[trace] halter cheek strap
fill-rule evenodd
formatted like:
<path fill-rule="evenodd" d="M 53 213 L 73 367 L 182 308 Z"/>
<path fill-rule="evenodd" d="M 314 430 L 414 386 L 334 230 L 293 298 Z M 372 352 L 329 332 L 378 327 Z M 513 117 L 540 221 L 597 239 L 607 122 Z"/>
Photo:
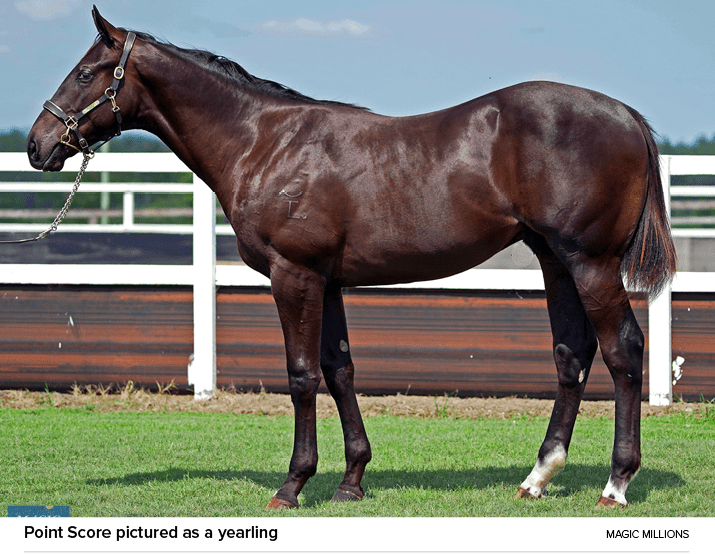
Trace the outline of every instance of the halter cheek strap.
<path fill-rule="evenodd" d="M 94 152 L 90 149 L 89 144 L 79 131 L 80 121 L 96 108 L 108 101 L 112 103 L 112 110 L 115 115 L 117 126 L 117 130 L 115 134 L 102 144 L 121 134 L 121 126 L 122 120 L 120 110 L 115 99 L 118 90 L 124 77 L 126 63 L 135 41 L 137 35 L 133 32 L 129 32 L 126 39 L 120 61 L 114 71 L 112 84 L 107 88 L 102 96 L 78 113 L 71 116 L 67 115 L 64 110 L 48 99 L 42 107 L 64 122 L 67 129 L 60 139 L 60 143 L 75 149 L 86 155 L 93 155 Z M 76 136 L 80 147 L 78 148 L 71 143 L 71 131 Z"/>

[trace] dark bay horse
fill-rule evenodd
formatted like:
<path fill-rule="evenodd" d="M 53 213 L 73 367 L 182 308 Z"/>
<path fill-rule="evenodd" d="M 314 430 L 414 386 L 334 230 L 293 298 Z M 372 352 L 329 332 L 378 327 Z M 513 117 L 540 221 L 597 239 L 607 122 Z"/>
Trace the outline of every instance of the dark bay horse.
<path fill-rule="evenodd" d="M 414 117 L 389 118 L 352 105 L 311 99 L 281 85 L 252 76 L 236 63 L 203 51 L 181 49 L 143 34 L 114 28 L 93 9 L 98 38 L 61 85 L 35 123 L 28 138 L 28 155 L 33 168 L 60 171 L 66 158 L 116 133 L 119 127 L 144 129 L 157 135 L 215 192 L 236 234 L 239 252 L 247 265 L 269 277 L 284 334 L 290 390 L 295 410 L 294 448 L 286 481 L 270 502 L 269 508 L 298 507 L 297 495 L 317 468 L 315 395 L 322 375 L 338 407 L 345 440 L 346 471 L 333 501 L 362 499 L 361 479 L 372 454 L 354 393 L 352 363 L 341 291 L 343 287 L 390 284 L 441 278 L 470 268 L 521 239 L 536 253 L 543 271 L 558 382 L 552 417 L 534 468 L 516 493 L 522 497 L 542 497 L 549 480 L 564 466 L 578 409 L 596 350 L 599 345 L 615 385 L 615 435 L 610 477 L 598 504 L 626 505 L 625 490 L 640 465 L 640 411 L 644 338 L 631 309 L 624 284 L 654 295 L 673 277 L 676 261 L 659 175 L 657 147 L 648 124 L 635 110 L 597 92 L 550 82 L 530 82 L 506 88 L 449 109 Z"/>

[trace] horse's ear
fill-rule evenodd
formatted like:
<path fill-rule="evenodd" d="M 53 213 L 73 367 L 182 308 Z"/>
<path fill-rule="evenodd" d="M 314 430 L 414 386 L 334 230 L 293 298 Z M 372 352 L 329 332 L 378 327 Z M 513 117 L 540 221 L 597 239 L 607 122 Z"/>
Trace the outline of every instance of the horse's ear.
<path fill-rule="evenodd" d="M 92 14 L 95 25 L 102 41 L 110 48 L 115 43 L 115 39 L 119 34 L 118 30 L 100 15 L 100 14 L 95 4 L 92 10 Z"/>

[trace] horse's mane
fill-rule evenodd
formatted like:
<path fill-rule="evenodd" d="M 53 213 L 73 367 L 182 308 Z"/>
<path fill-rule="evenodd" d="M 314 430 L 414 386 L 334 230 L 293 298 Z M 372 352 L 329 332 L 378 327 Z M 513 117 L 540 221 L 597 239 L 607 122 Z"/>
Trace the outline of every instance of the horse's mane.
<path fill-rule="evenodd" d="M 279 83 L 254 76 L 233 60 L 199 49 L 185 49 L 166 41 L 161 41 L 148 33 L 133 31 L 137 34 L 137 38 L 166 49 L 183 59 L 187 60 L 208 71 L 222 76 L 232 81 L 241 87 L 246 87 L 281 98 L 285 98 L 314 104 L 340 106 L 369 111 L 367 108 L 349 103 L 327 100 L 320 100 L 309 97 Z"/>

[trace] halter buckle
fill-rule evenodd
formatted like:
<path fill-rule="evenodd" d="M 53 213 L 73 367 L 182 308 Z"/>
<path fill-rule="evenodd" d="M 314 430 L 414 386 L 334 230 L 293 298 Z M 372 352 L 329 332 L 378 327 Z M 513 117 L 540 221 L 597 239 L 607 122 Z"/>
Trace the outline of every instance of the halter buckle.
<path fill-rule="evenodd" d="M 70 130 L 69 126 L 66 131 L 60 138 L 60 142 L 61 144 L 72 148 L 78 151 L 78 152 L 82 152 L 82 150 L 71 143 Z M 86 144 L 86 139 L 85 141 L 85 146 Z M 81 146 L 81 142 L 80 140 L 80 144 Z"/>
<path fill-rule="evenodd" d="M 115 90 L 110 87 L 105 90 L 105 94 L 108 98 L 110 101 L 112 105 L 112 110 L 115 114 L 120 111 L 120 109 L 117 104 L 115 99 L 116 95 L 116 90 Z"/>
<path fill-rule="evenodd" d="M 123 67 L 119 66 L 117 66 L 114 71 L 114 78 L 118 80 L 121 80 L 124 76 L 125 71 Z"/>

